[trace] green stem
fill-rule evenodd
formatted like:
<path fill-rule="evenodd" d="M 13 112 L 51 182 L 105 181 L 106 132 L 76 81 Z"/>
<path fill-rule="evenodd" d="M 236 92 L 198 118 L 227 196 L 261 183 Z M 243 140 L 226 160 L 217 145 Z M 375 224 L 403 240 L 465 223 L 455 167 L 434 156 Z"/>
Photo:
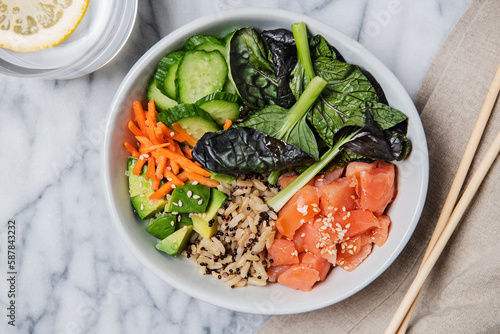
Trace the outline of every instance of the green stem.
<path fill-rule="evenodd" d="M 270 173 L 268 177 L 268 183 L 273 185 L 277 183 L 277 181 L 281 174 L 281 170 L 277 170 Z"/>
<path fill-rule="evenodd" d="M 320 160 L 314 163 L 310 166 L 285 188 L 267 202 L 268 205 L 276 212 L 277 212 L 303 187 L 317 174 L 326 166 L 327 166 L 340 151 L 341 146 L 355 138 L 353 137 L 361 130 L 358 130 L 337 141 L 334 146 L 327 151 L 320 159 Z"/>
<path fill-rule="evenodd" d="M 289 111 L 289 114 L 283 126 L 274 137 L 280 139 L 284 138 L 293 127 L 293 126 L 297 124 L 312 106 L 326 85 L 326 81 L 319 77 L 314 77 L 296 102 Z"/>
<path fill-rule="evenodd" d="M 298 54 L 298 58 L 302 65 L 305 71 L 308 80 L 312 80 L 315 75 L 311 58 L 310 53 L 309 43 L 307 33 L 307 28 L 305 22 L 299 22 L 292 25 L 292 31 L 295 41 L 297 49 Z"/>

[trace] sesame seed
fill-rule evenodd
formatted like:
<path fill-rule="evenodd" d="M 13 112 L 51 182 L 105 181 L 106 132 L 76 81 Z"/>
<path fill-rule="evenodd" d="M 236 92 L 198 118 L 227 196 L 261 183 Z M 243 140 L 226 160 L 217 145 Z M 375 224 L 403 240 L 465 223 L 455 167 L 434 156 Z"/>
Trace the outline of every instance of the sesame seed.
<path fill-rule="evenodd" d="M 353 199 L 356 199 L 356 196 L 355 195 L 351 195 L 352 200 Z"/>
<path fill-rule="evenodd" d="M 343 216 L 342 219 L 342 220 L 346 221 L 344 220 L 347 220 L 348 217 L 347 216 Z"/>
<path fill-rule="evenodd" d="M 165 167 L 170 171 L 173 169 L 169 166 Z"/>
<path fill-rule="evenodd" d="M 140 197 L 144 198 L 145 196 L 145 194 L 140 194 Z"/>
<path fill-rule="evenodd" d="M 351 224 L 349 223 L 347 223 L 345 227 L 348 228 L 350 228 Z"/>
<path fill-rule="evenodd" d="M 344 205 L 342 208 L 342 211 L 346 212 L 344 211 L 346 211 L 346 207 Z"/>
<path fill-rule="evenodd" d="M 140 209 L 143 210 L 144 210 L 144 206 L 145 205 L 141 204 Z"/>
<path fill-rule="evenodd" d="M 178 203 L 174 202 L 172 202 L 173 205 L 178 206 Z"/>
<path fill-rule="evenodd" d="M 353 246 L 351 243 L 350 245 L 346 247 L 349 249 L 353 248 Z"/>
<path fill-rule="evenodd" d="M 175 226 L 175 222 L 173 220 L 171 223 L 171 226 Z"/>
<path fill-rule="evenodd" d="M 305 237 L 306 235 L 307 234 L 303 233 L 302 232 L 301 237 Z"/>
<path fill-rule="evenodd" d="M 190 198 L 191 198 L 192 194 L 192 191 L 189 190 L 187 193 L 187 197 Z"/>
<path fill-rule="evenodd" d="M 201 197 L 198 195 L 193 195 L 192 198 L 194 199 L 198 199 Z"/>
<path fill-rule="evenodd" d="M 173 133 L 172 131 L 170 134 L 171 137 L 174 137 L 175 135 L 174 131 Z"/>
<path fill-rule="evenodd" d="M 313 207 L 317 207 L 317 204 L 313 203 L 310 205 Z"/>
<path fill-rule="evenodd" d="M 322 182 L 325 180 L 322 178 L 320 178 L 316 181 Z"/>
<path fill-rule="evenodd" d="M 172 189 L 175 189 L 176 187 L 175 183 L 174 185 L 173 183 L 171 186 Z"/>
<path fill-rule="evenodd" d="M 358 251 L 357 250 L 357 246 L 354 246 L 353 249 L 354 252 Z"/>
<path fill-rule="evenodd" d="M 188 229 L 187 228 L 186 224 L 185 227 L 184 225 L 182 229 L 184 230 Z"/>
<path fill-rule="evenodd" d="M 180 222 L 182 217 L 180 215 L 177 217 L 177 221 Z"/>
<path fill-rule="evenodd" d="M 193 183 L 192 181 L 192 185 L 198 185 L 198 181 L 194 181 Z"/>
<path fill-rule="evenodd" d="M 184 206 L 183 205 L 182 201 L 180 200 L 179 199 L 178 206 L 180 207 Z"/>
<path fill-rule="evenodd" d="M 167 181 L 170 182 L 172 181 L 172 178 L 167 178 Z"/>
<path fill-rule="evenodd" d="M 202 205 L 203 201 L 201 198 L 198 202 L 198 205 Z"/>
<path fill-rule="evenodd" d="M 335 226 L 339 228 L 342 228 L 342 226 L 338 223 L 337 222 Z"/>
<path fill-rule="evenodd" d="M 348 212 L 347 215 L 347 217 L 350 217 L 351 216 L 351 212 Z"/>
<path fill-rule="evenodd" d="M 348 253 L 352 255 L 355 253 L 351 250 L 348 250 Z"/>
<path fill-rule="evenodd" d="M 328 206 L 328 210 L 332 210 L 335 208 L 332 206 Z"/>
<path fill-rule="evenodd" d="M 141 182 L 139 182 L 139 188 L 142 188 L 143 187 L 143 183 Z"/>

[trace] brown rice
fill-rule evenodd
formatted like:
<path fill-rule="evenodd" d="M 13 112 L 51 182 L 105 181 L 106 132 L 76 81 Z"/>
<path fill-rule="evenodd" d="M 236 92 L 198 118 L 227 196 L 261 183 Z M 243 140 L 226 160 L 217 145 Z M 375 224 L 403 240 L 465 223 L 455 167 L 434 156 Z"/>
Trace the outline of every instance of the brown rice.
<path fill-rule="evenodd" d="M 224 208 L 219 209 L 217 218 L 218 224 L 218 233 L 210 238 L 201 238 L 197 233 L 192 237 L 191 242 L 183 254 L 195 262 L 200 274 L 211 274 L 217 279 L 223 281 L 229 287 L 234 288 L 248 285 L 265 286 L 268 278 L 267 272 L 269 264 L 266 260 L 266 246 L 270 247 L 273 242 L 276 231 L 275 224 L 277 217 L 276 213 L 264 203 L 277 193 L 277 188 L 268 186 L 266 181 L 260 176 L 250 178 L 242 176 L 231 184 L 220 184 L 217 189 L 229 196 Z"/>

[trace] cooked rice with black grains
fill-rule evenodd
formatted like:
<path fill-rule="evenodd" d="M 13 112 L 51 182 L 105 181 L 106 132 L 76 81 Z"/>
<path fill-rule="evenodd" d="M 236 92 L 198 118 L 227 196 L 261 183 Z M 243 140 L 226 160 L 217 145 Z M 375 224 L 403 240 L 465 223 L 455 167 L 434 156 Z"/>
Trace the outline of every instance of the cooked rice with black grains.
<path fill-rule="evenodd" d="M 230 185 L 221 183 L 217 189 L 229 196 L 224 207 L 219 209 L 217 217 L 218 223 L 218 233 L 210 238 L 201 238 L 197 233 L 193 234 L 191 244 L 182 253 L 195 262 L 201 274 L 211 274 L 217 279 L 223 281 L 229 287 L 234 288 L 248 285 L 265 286 L 268 278 L 267 270 L 270 265 L 266 259 L 266 248 L 272 245 L 276 231 L 275 222 L 277 214 L 264 203 L 279 192 L 277 186 L 269 185 L 261 175 L 249 177 L 241 176 Z"/>

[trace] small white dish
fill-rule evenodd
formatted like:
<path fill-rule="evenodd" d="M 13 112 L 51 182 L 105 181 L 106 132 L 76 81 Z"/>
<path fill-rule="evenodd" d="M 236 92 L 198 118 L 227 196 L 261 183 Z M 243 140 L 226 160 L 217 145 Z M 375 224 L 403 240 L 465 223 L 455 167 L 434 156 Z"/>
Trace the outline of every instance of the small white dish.
<path fill-rule="evenodd" d="M 425 134 L 418 114 L 408 94 L 393 74 L 377 59 L 358 43 L 331 27 L 306 16 L 282 10 L 247 8 L 217 13 L 194 21 L 176 30 L 158 42 L 135 64 L 123 81 L 114 98 L 107 127 L 103 153 L 103 165 L 105 184 L 110 211 L 116 228 L 131 251 L 145 266 L 169 284 L 194 297 L 215 305 L 237 311 L 262 314 L 289 314 L 310 311 L 331 305 L 345 299 L 367 286 L 390 266 L 408 242 L 419 220 L 426 196 L 428 181 L 428 154 Z M 209 275 L 199 275 L 193 263 L 184 257 L 174 258 L 155 250 L 156 239 L 146 231 L 146 225 L 134 214 L 128 195 L 128 186 L 125 172 L 128 153 L 123 146 L 124 141 L 131 138 L 126 125 L 132 116 L 131 105 L 133 100 L 145 98 L 145 89 L 159 59 L 169 52 L 180 49 L 186 40 L 192 35 L 201 33 L 223 36 L 238 27 L 251 26 L 261 30 L 279 28 L 291 29 L 292 23 L 305 21 L 311 34 L 321 34 L 342 53 L 347 62 L 359 65 L 373 74 L 383 88 L 390 105 L 403 111 L 409 118 L 408 136 L 413 143 L 413 151 L 407 159 L 397 163 L 398 173 L 399 193 L 389 212 L 393 222 L 388 240 L 382 248 L 375 247 L 371 255 L 357 269 L 350 273 L 335 267 L 325 281 L 314 287 L 313 291 L 305 293 L 276 284 L 271 284 L 265 287 L 250 287 L 230 289 Z"/>
<path fill-rule="evenodd" d="M 59 45 L 47 49 L 31 52 L 22 53 L 0 48 L 0 74 L 24 77 L 51 79 L 72 79 L 88 74 L 102 67 L 115 57 L 127 41 L 134 26 L 137 10 L 137 0 L 114 0 L 110 1 L 90 1 L 86 13 L 73 33 Z"/>

